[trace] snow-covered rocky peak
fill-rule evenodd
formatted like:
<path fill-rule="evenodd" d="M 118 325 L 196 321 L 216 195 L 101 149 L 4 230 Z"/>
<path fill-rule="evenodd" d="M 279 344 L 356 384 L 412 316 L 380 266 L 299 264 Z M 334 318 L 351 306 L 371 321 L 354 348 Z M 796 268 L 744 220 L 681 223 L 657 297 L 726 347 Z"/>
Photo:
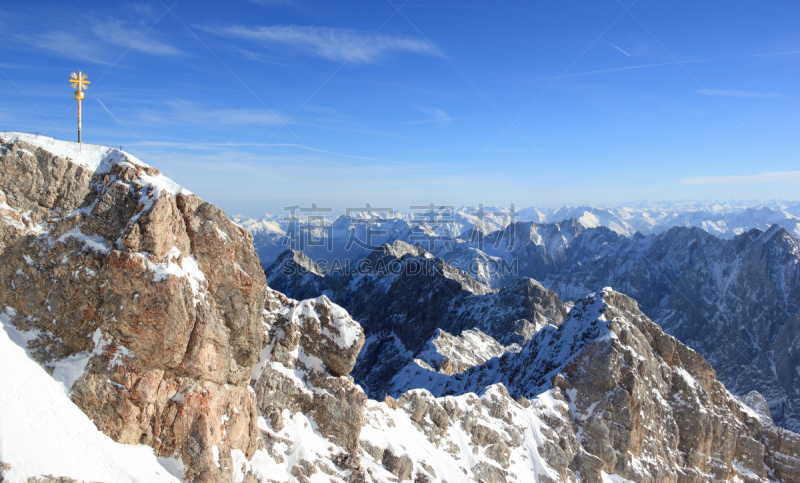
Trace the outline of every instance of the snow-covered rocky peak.
<path fill-rule="evenodd" d="M 502 345 L 490 336 L 477 329 L 466 330 L 456 336 L 439 329 L 429 342 L 427 347 L 416 356 L 414 362 L 430 369 L 450 375 L 463 372 L 470 368 L 480 365 L 492 358 L 502 356 L 505 352 L 516 351 L 520 348 L 518 344 L 507 346 Z"/>
<path fill-rule="evenodd" d="M 506 397 L 494 396 L 509 411 L 513 401 L 531 401 L 541 409 L 543 401 L 550 401 L 574 425 L 576 443 L 563 436 L 560 454 L 572 462 L 564 464 L 586 481 L 601 481 L 603 474 L 615 474 L 632 481 L 675 481 L 685 477 L 689 481 L 750 479 L 761 482 L 773 477 L 781 481 L 793 481 L 795 473 L 800 467 L 800 436 L 768 424 L 755 412 L 732 395 L 716 379 L 711 365 L 698 354 L 664 332 L 639 311 L 635 301 L 608 288 L 579 302 L 560 326 L 543 328 L 518 352 L 509 352 L 459 374 L 448 375 L 421 367 L 413 380 L 417 387 L 426 389 L 420 395 L 430 409 L 437 402 L 471 393 L 484 395 L 500 386 L 507 390 Z M 437 416 L 432 412 L 430 426 L 437 424 Z M 553 416 L 540 416 L 552 425 Z M 414 407 L 409 407 L 412 418 L 417 418 Z M 550 466 L 557 467 L 556 460 L 547 460 Z M 562 478 L 571 479 L 571 475 L 562 473 Z"/>
<path fill-rule="evenodd" d="M 290 249 L 281 254 L 275 262 L 265 270 L 266 277 L 270 287 L 298 299 L 315 298 L 321 295 L 325 295 L 332 298 L 336 287 L 336 279 L 325 275 L 319 265 L 300 251 Z"/>
<path fill-rule="evenodd" d="M 139 196 L 139 201 L 146 209 L 163 194 L 179 195 L 189 195 L 193 194 L 156 170 L 130 154 L 112 147 L 71 142 L 33 134 L 14 132 L 0 132 L 1 150 L 3 155 L 15 154 L 19 157 L 28 156 L 38 159 L 40 151 L 48 161 L 56 162 L 56 157 L 71 164 L 69 168 L 90 176 L 98 176 L 109 175 L 112 183 L 117 180 L 129 183 L 135 183 Z M 37 199 L 46 205 L 49 200 L 45 195 Z M 124 172 L 130 179 L 118 178 L 118 174 Z M 63 188 L 72 189 L 73 185 Z"/>
<path fill-rule="evenodd" d="M 270 289 L 263 320 L 264 341 L 252 378 L 260 413 L 259 426 L 265 447 L 254 456 L 254 473 L 273 479 L 279 475 L 284 479 L 292 475 L 300 481 L 322 470 L 333 481 L 345 480 L 347 473 L 359 473 L 358 438 L 363 420 L 363 410 L 367 397 L 348 375 L 364 342 L 362 329 L 342 308 L 323 297 L 298 302 Z"/>
<path fill-rule="evenodd" d="M 411 277 L 420 280 L 437 283 L 446 279 L 456 283 L 450 289 L 455 292 L 463 290 L 475 294 L 483 294 L 492 292 L 491 288 L 478 282 L 466 272 L 448 264 L 443 260 L 434 256 L 423 248 L 396 239 L 392 244 L 385 244 L 372 252 L 359 267 L 359 273 L 353 275 L 352 278 L 382 276 L 390 275 L 395 279 Z"/>
<path fill-rule="evenodd" d="M 69 161 L 93 173 L 100 174 L 109 173 L 113 165 L 121 163 L 128 163 L 145 168 L 151 167 L 131 155 L 113 147 L 90 144 L 83 144 L 55 139 L 51 137 L 35 134 L 15 132 L 0 132 L 0 137 L 3 141 L 2 149 L 4 154 L 8 151 L 15 152 L 19 155 L 26 154 L 30 156 L 36 156 L 36 149 L 42 149 L 52 156 L 56 156 Z M 166 178 L 161 181 L 166 185 L 172 185 L 172 190 L 184 190 Z M 22 142 L 28 145 L 18 144 Z"/>
<path fill-rule="evenodd" d="M 353 368 L 357 356 L 364 342 L 364 334 L 360 325 L 352 319 L 346 311 L 323 295 L 315 299 L 308 299 L 300 302 L 292 300 L 282 301 L 277 315 L 293 328 L 298 335 L 306 357 L 304 361 L 308 369 L 331 374 L 338 377 L 349 374 Z"/>
<path fill-rule="evenodd" d="M 252 247 L 252 236 L 223 213 L 127 153 L 112 148 L 77 144 L 17 133 L 0 134 L 0 249 L 4 262 L 0 267 L 0 306 L 10 315 L 4 323 L 6 331 L 18 331 L 27 353 L 46 368 L 64 386 L 73 402 L 106 434 L 121 443 L 150 445 L 158 456 L 183 460 L 186 478 L 195 481 L 232 481 L 234 472 L 214 462 L 250 457 L 258 446 L 255 401 L 247 387 L 261 340 L 260 326 L 266 288 L 265 277 Z M 192 442 L 183 435 L 187 430 L 196 432 Z M 201 420 L 204 430 L 194 430 Z"/>
<path fill-rule="evenodd" d="M 416 257 L 425 256 L 426 252 L 422 247 L 411 245 L 411 244 L 401 240 L 396 240 L 391 243 L 386 243 L 372 252 L 367 259 L 372 261 L 374 263 L 379 259 L 385 257 L 400 259 L 405 255 L 411 255 Z"/>
<path fill-rule="evenodd" d="M 303 253 L 297 250 L 291 249 L 284 252 L 269 269 L 266 273 L 268 278 L 271 276 L 277 276 L 280 271 L 288 275 L 293 272 L 302 273 L 310 273 L 323 278 L 324 274 L 318 264 Z"/>

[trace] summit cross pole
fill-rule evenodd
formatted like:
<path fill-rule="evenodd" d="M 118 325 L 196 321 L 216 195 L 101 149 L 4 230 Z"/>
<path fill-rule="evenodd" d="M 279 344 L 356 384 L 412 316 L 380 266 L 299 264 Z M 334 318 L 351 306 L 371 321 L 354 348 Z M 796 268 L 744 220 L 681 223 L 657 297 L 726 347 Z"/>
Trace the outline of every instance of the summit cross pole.
<path fill-rule="evenodd" d="M 77 74 L 73 72 L 69 80 L 73 89 L 77 89 L 74 94 L 74 97 L 77 101 L 77 116 L 78 138 L 78 142 L 82 143 L 81 135 L 82 115 L 82 100 L 86 97 L 83 91 L 90 82 L 87 80 L 88 76 L 80 71 Z"/>

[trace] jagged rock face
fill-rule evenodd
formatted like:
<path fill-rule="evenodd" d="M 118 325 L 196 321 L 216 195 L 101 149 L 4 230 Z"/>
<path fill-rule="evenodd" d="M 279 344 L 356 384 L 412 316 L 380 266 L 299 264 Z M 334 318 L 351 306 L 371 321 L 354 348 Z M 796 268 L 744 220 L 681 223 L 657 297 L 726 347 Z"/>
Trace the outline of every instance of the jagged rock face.
<path fill-rule="evenodd" d="M 510 353 L 451 377 L 419 370 L 417 387 L 425 387 L 438 396 L 478 392 L 488 384 L 502 383 L 513 397 L 538 398 L 546 391 L 567 404 L 582 450 L 569 466 L 587 480 L 600 481 L 602 472 L 613 473 L 635 481 L 692 481 L 725 480 L 739 477 L 754 481 L 776 478 L 782 481 L 797 481 L 800 471 L 800 436 L 774 426 L 731 395 L 715 377 L 715 370 L 697 353 L 667 334 L 640 312 L 634 300 L 608 289 L 577 304 L 559 327 L 548 327 L 539 332 L 519 353 Z"/>
<path fill-rule="evenodd" d="M 436 337 L 436 328 L 454 334 L 475 328 L 496 340 L 498 344 L 509 346 L 523 343 L 544 326 L 559 324 L 566 315 L 566 309 L 556 295 L 531 279 L 522 279 L 516 284 L 493 293 L 483 294 L 463 293 L 448 300 L 443 300 L 441 306 L 426 317 L 419 316 L 415 307 L 427 303 L 424 286 L 402 285 L 393 286 L 386 294 L 373 293 L 374 300 L 381 301 L 371 305 L 366 316 L 359 318 L 367 334 L 367 341 L 354 371 L 354 377 L 372 397 L 380 397 L 387 392 L 397 397 L 399 390 L 392 381 L 399 371 L 426 349 L 428 342 Z M 364 280 L 355 295 L 366 302 L 369 298 L 363 294 L 368 282 Z M 402 330 L 407 325 L 413 326 L 414 332 Z M 344 306 L 350 310 L 350 303 L 344 302 Z M 354 314 L 359 313 L 357 309 L 353 309 Z"/>
<path fill-rule="evenodd" d="M 577 237 L 586 230 L 575 218 L 565 220 L 559 223 L 545 223 L 521 222 L 515 223 L 513 227 L 487 234 L 482 251 L 490 255 L 507 259 L 515 258 L 518 262 L 520 274 L 531 273 L 541 273 L 561 264 L 566 260 L 568 248 Z"/>
<path fill-rule="evenodd" d="M 397 400 L 389 398 L 384 402 L 369 401 L 365 413 L 365 425 L 361 433 L 362 463 L 370 475 L 377 476 L 381 467 L 398 478 L 415 481 L 556 482 L 561 481 L 578 482 L 578 475 L 569 466 L 581 449 L 572 427 L 567 404 L 554 400 L 547 394 L 532 401 L 512 399 L 501 384 L 485 387 L 480 396 L 474 393 L 435 398 L 426 390 L 411 390 Z"/>
<path fill-rule="evenodd" d="M 585 435 L 584 448 L 602 462 L 602 468 L 637 481 L 698 481 L 728 479 L 743 471 L 765 479 L 768 475 L 763 456 L 764 448 L 753 436 L 757 428 L 750 429 L 745 422 L 749 416 L 716 379 L 711 365 L 696 353 L 663 332 L 639 312 L 633 300 L 618 294 L 607 293 L 602 296 L 609 305 L 603 314 L 612 335 L 606 343 L 585 348 L 580 355 L 564 367 L 562 377 L 555 382 L 574 408 L 574 418 Z"/>
<path fill-rule="evenodd" d="M 426 349 L 416 355 L 415 361 L 448 375 L 465 372 L 469 368 L 482 364 L 490 359 L 501 356 L 507 352 L 515 352 L 519 350 L 519 345 L 504 346 L 491 337 L 476 329 L 466 330 L 456 337 L 440 329 L 429 343 Z"/>
<path fill-rule="evenodd" d="M 12 325 L 31 334 L 28 351 L 70 389 L 72 399 L 102 431 L 121 443 L 151 445 L 160 456 L 180 456 L 187 467 L 187 481 L 231 481 L 231 450 L 250 456 L 259 448 L 255 396 L 247 387 L 262 342 L 261 320 L 266 291 L 265 277 L 252 247 L 252 235 L 230 222 L 222 211 L 172 183 L 158 171 L 121 152 L 112 149 L 85 146 L 81 153 L 70 143 L 52 141 L 52 151 L 72 154 L 74 161 L 51 153 L 45 141 L 35 143 L 32 138 L 3 140 L 0 158 L 0 246 L 4 262 L 0 267 L 0 305 L 13 309 Z"/>
<path fill-rule="evenodd" d="M 484 252 L 468 247 L 454 251 L 447 259 L 453 263 L 486 271 L 492 260 L 517 261 L 517 275 L 539 279 L 544 286 L 557 292 L 563 300 L 576 300 L 602 286 L 611 286 L 636 299 L 645 313 L 668 332 L 704 355 L 719 372 L 721 379 L 732 392 L 742 395 L 755 389 L 767 398 L 777 425 L 800 431 L 800 375 L 795 369 L 800 363 L 798 352 L 791 349 L 800 345 L 800 240 L 777 225 L 765 231 L 752 230 L 728 240 L 718 238 L 699 228 L 673 228 L 657 235 L 626 238 L 605 227 L 587 229 L 575 227 L 569 223 L 546 225 L 516 223 L 513 232 L 518 235 L 511 250 L 495 249 L 492 241 L 507 235 L 509 230 L 487 234 Z M 512 284 L 513 275 L 496 283 Z"/>
<path fill-rule="evenodd" d="M 452 318 L 447 317 L 452 300 L 470 295 L 491 293 L 490 289 L 476 282 L 464 272 L 451 267 L 439 259 L 405 253 L 399 257 L 389 254 L 378 256 L 371 255 L 367 260 L 374 260 L 368 271 L 343 277 L 340 283 L 341 290 L 337 290 L 336 300 L 360 321 L 368 335 L 395 333 L 411 351 L 418 351 L 439 327 L 451 331 Z M 381 294 L 382 302 L 378 304 L 375 296 Z"/>
<path fill-rule="evenodd" d="M 386 245 L 369 256 L 359 272 L 337 279 L 319 275 L 313 264 L 302 270 L 284 271 L 276 264 L 267 269 L 270 285 L 297 289 L 297 296 L 310 296 L 308 290 L 325 285 L 335 287 L 332 300 L 348 310 L 364 329 L 367 339 L 352 375 L 371 397 L 381 398 L 388 391 L 393 377 L 427 347 L 439 329 L 454 335 L 476 328 L 503 346 L 523 343 L 544 326 L 561 322 L 568 313 L 556 294 L 530 279 L 521 279 L 511 286 L 495 291 L 477 282 L 465 272 L 451 266 L 420 248 L 398 241 L 391 245 Z M 309 261 L 286 253 L 282 258 L 293 260 L 282 265 Z"/>
<path fill-rule="evenodd" d="M 794 349 L 800 345 L 800 241 L 778 226 L 764 232 L 753 230 L 730 240 L 719 239 L 699 229 L 676 228 L 653 237 L 625 239 L 605 229 L 590 230 L 578 237 L 568 251 L 568 262 L 557 272 L 550 273 L 543 283 L 567 299 L 572 299 L 589 288 L 609 285 L 637 299 L 643 311 L 669 333 L 701 353 L 719 372 L 720 378 L 732 392 L 743 395 L 755 389 L 767 398 L 776 424 L 795 431 L 800 430 L 800 375 L 795 369 L 800 363 L 800 354 Z"/>
<path fill-rule="evenodd" d="M 300 481 L 319 470 L 343 477 L 342 472 L 348 471 L 357 473 L 361 471 L 357 455 L 359 435 L 363 424 L 363 410 L 368 398 L 349 376 L 364 341 L 364 334 L 360 326 L 342 309 L 323 296 L 299 302 L 288 298 L 278 292 L 270 291 L 264 318 L 265 339 L 260 357 L 252 376 L 260 412 L 263 417 L 261 431 L 269 457 L 278 465 L 286 465 L 288 461 L 300 459 L 307 462 L 296 467 L 286 467 L 285 472 L 294 474 Z M 297 449 L 304 443 L 293 429 L 298 418 L 313 421 L 319 436 L 325 438 L 324 449 L 317 449 L 312 455 Z"/>
<path fill-rule="evenodd" d="M 336 286 L 336 281 L 325 275 L 316 263 L 300 251 L 291 249 L 282 253 L 275 262 L 266 269 L 265 273 L 271 288 L 299 300 L 315 298 L 321 295 L 325 295 L 332 299 Z"/>
<path fill-rule="evenodd" d="M 373 264 L 378 265 L 378 260 L 383 260 L 384 264 L 390 263 L 393 259 L 399 259 L 406 255 L 410 255 L 420 257 L 424 257 L 427 252 L 423 247 L 412 245 L 401 240 L 396 240 L 390 244 L 388 243 L 384 244 L 370 253 L 368 257 Z"/>
<path fill-rule="evenodd" d="M 772 419 L 769 407 L 768 402 L 764 396 L 756 391 L 752 391 L 740 398 L 746 405 L 758 414 L 762 421 L 774 422 Z"/>

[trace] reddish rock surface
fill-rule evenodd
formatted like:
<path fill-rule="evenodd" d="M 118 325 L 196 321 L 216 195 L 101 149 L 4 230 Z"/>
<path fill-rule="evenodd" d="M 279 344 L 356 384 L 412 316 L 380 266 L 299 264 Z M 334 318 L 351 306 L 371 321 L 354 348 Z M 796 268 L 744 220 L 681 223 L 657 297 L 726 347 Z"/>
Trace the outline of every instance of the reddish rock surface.
<path fill-rule="evenodd" d="M 159 455 L 181 457 L 187 468 L 186 480 L 216 482 L 232 480 L 231 450 L 240 450 L 249 458 L 260 447 L 255 394 L 247 387 L 261 346 L 263 309 L 267 290 L 264 274 L 252 246 L 252 236 L 229 220 L 221 210 L 174 184 L 155 169 L 120 151 L 108 148 L 94 153 L 100 164 L 82 159 L 70 160 L 19 139 L 0 140 L 0 249 L 4 262 L 0 267 L 0 306 L 14 308 L 13 325 L 30 333 L 29 352 L 59 380 L 69 386 L 71 399 L 107 434 L 121 443 L 151 445 Z"/>

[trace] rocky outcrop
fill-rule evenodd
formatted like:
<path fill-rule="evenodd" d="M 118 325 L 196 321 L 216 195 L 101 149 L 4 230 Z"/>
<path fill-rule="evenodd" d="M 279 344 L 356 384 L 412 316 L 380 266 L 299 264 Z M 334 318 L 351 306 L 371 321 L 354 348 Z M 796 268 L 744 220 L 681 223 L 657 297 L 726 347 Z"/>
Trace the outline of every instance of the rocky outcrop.
<path fill-rule="evenodd" d="M 604 228 L 588 230 L 576 239 L 567 251 L 567 262 L 555 271 L 539 276 L 545 285 L 569 300 L 584 295 L 590 288 L 611 285 L 637 300 L 645 314 L 671 334 L 702 354 L 716 369 L 722 382 L 734 393 L 741 396 L 755 389 L 767 398 L 772 415 L 778 425 L 794 431 L 800 430 L 800 375 L 794 370 L 800 363 L 795 347 L 800 343 L 800 241 L 780 227 L 776 226 L 766 231 L 753 230 L 729 240 L 719 239 L 698 228 L 674 228 L 656 236 L 628 239 L 617 235 Z"/>
<path fill-rule="evenodd" d="M 174 184 L 159 171 L 118 150 L 45 139 L 19 135 L 0 141 L 0 249 L 4 262 L 0 267 L 0 305 L 13 309 L 12 325 L 29 335 L 28 351 L 69 390 L 71 398 L 103 432 L 122 443 L 151 445 L 159 456 L 181 458 L 186 466 L 186 481 L 233 481 L 232 451 L 251 457 L 260 446 L 255 395 L 247 388 L 262 340 L 261 321 L 266 292 L 265 277 L 252 247 L 252 235 L 229 220 L 221 210 Z"/>
<path fill-rule="evenodd" d="M 584 481 L 601 481 L 602 473 L 615 474 L 634 481 L 716 481 L 740 478 L 750 481 L 765 481 L 769 478 L 796 482 L 800 467 L 799 436 L 771 424 L 728 392 L 718 380 L 712 366 L 697 353 L 667 334 L 640 312 L 635 301 L 617 292 L 607 289 L 578 303 L 561 326 L 544 328 L 518 353 L 510 353 L 452 377 L 417 377 L 418 381 L 427 381 L 427 389 L 439 397 L 484 391 L 488 384 L 503 384 L 512 398 L 541 399 L 545 393 L 566 405 L 580 446 L 569 461 L 569 469 L 580 473 Z"/>
<path fill-rule="evenodd" d="M 561 376 L 554 377 L 554 383 L 570 403 L 575 421 L 583 433 L 582 443 L 588 452 L 600 459 L 603 468 L 635 481 L 690 481 L 725 480 L 737 477 L 754 481 L 775 477 L 782 481 L 793 481 L 800 470 L 800 452 L 788 446 L 781 447 L 769 441 L 774 437 L 785 437 L 796 443 L 800 441 L 798 435 L 773 427 L 767 427 L 716 380 L 716 374 L 711 365 L 698 354 L 664 332 L 639 311 L 635 301 L 619 293 L 607 291 L 601 295 L 605 306 L 603 317 L 608 323 L 609 337 L 605 343 L 596 343 L 586 347 L 581 354 L 565 366 Z M 776 451 L 794 470 L 794 476 L 779 464 L 774 464 Z"/>
<path fill-rule="evenodd" d="M 294 475 L 300 481 L 318 471 L 344 478 L 344 473 L 358 474 L 362 472 L 357 455 L 359 435 L 363 424 L 363 410 L 368 398 L 348 375 L 352 369 L 364 341 L 363 330 L 346 312 L 325 297 L 300 301 L 289 299 L 278 292 L 270 291 L 264 317 L 264 341 L 260 357 L 252 376 L 260 413 L 264 417 L 261 429 L 268 456 L 279 466 L 296 459 L 307 462 L 295 467 L 285 467 L 285 471 Z M 313 422 L 316 431 L 311 438 L 323 438 L 322 448 L 316 447 L 309 441 L 305 441 L 302 429 L 298 429 L 298 424 L 308 424 Z M 315 449 L 303 450 L 303 443 Z"/>
<path fill-rule="evenodd" d="M 454 336 L 442 330 L 438 330 L 433 339 L 429 342 L 428 347 L 416 356 L 417 361 L 446 374 L 463 373 L 468 369 L 482 364 L 492 358 L 501 356 L 505 353 L 519 350 L 519 345 L 504 346 L 491 337 L 476 329 L 463 331 L 459 336 Z"/>

